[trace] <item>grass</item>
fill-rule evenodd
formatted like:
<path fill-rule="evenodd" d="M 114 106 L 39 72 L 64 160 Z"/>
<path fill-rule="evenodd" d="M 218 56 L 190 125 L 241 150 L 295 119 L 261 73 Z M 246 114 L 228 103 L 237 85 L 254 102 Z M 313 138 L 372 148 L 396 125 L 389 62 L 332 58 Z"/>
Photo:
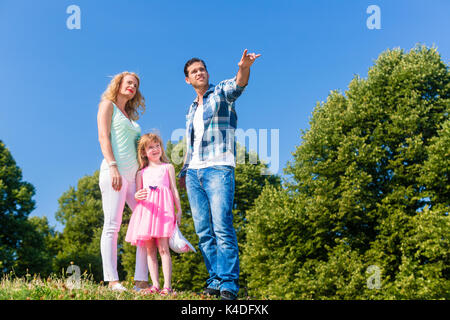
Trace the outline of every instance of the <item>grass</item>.
<path fill-rule="evenodd" d="M 138 293 L 132 290 L 134 284 L 130 281 L 121 282 L 128 290 L 124 292 L 115 292 L 108 289 L 107 285 L 101 282 L 97 283 L 84 274 L 78 282 L 79 288 L 72 288 L 68 280 L 61 277 L 51 276 L 45 279 L 41 279 L 39 275 L 19 277 L 10 274 L 2 277 L 0 284 L 0 300 L 217 300 L 214 298 L 187 291 L 176 291 L 174 295 L 170 295 L 164 297 L 158 294 L 150 295 L 146 295 Z"/>

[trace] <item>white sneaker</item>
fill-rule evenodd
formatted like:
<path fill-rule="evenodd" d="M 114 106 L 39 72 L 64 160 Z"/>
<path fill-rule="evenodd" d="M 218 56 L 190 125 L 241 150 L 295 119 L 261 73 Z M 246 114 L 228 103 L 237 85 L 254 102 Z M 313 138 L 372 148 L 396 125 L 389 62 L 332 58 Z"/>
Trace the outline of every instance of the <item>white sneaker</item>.
<path fill-rule="evenodd" d="M 127 290 L 122 284 L 118 283 L 114 284 L 113 286 L 109 287 L 112 291 L 116 291 L 120 292 L 127 291 Z"/>

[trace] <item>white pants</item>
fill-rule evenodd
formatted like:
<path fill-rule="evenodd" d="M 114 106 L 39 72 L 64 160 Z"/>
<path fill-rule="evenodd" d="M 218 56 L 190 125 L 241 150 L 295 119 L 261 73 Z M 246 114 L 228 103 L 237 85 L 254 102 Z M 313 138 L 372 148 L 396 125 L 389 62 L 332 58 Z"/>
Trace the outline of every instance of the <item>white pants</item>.
<path fill-rule="evenodd" d="M 116 191 L 112 188 L 112 184 L 108 165 L 104 159 L 100 168 L 99 183 L 102 196 L 102 203 L 104 215 L 104 221 L 103 230 L 101 238 L 101 251 L 104 277 L 104 281 L 119 281 L 117 269 L 117 243 L 118 233 L 120 229 L 125 202 L 126 202 L 132 211 L 137 204 L 134 196 L 136 189 L 135 181 L 133 175 L 128 175 L 128 179 L 122 175 L 122 186 L 120 191 Z M 134 281 L 148 281 L 147 252 L 145 247 L 136 246 L 136 261 Z"/>

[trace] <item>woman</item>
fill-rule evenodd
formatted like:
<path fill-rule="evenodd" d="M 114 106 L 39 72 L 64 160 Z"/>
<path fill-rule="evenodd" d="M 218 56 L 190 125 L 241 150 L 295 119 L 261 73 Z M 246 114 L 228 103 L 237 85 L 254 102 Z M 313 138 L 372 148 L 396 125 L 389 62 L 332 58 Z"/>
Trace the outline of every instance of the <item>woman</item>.
<path fill-rule="evenodd" d="M 139 117 L 138 109 L 145 111 L 145 100 L 139 90 L 140 78 L 133 72 L 123 72 L 114 76 L 103 95 L 100 103 L 97 117 L 99 141 L 104 158 L 101 164 L 99 182 L 102 195 L 102 203 L 104 214 L 104 224 L 101 239 L 101 252 L 103 264 L 104 281 L 109 282 L 108 287 L 115 291 L 126 291 L 125 287 L 120 284 L 117 271 L 117 242 L 118 234 L 121 224 L 125 201 L 132 211 L 137 204 L 134 197 L 136 188 L 135 177 L 138 168 L 137 153 L 137 144 L 141 131 L 140 126 L 135 122 Z M 137 247 L 135 274 L 135 291 L 148 286 L 148 275 L 146 249 L 142 247 Z"/>

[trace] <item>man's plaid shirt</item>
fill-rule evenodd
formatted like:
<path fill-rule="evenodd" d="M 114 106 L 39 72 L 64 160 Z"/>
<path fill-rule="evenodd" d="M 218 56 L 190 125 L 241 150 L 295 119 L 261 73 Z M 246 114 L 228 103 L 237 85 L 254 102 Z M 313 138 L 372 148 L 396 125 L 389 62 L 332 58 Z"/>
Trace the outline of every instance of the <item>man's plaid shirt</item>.
<path fill-rule="evenodd" d="M 241 95 L 245 88 L 237 85 L 235 77 L 234 79 L 224 80 L 215 86 L 210 84 L 209 88 L 203 96 L 203 111 L 204 132 L 199 152 L 200 161 L 204 161 L 230 150 L 236 157 L 235 130 L 237 126 L 237 117 L 234 105 L 235 100 Z M 186 161 L 179 175 L 180 177 L 184 176 L 192 158 L 194 135 L 193 120 L 198 104 L 196 100 L 190 106 L 186 118 L 186 131 L 187 153 Z"/>

